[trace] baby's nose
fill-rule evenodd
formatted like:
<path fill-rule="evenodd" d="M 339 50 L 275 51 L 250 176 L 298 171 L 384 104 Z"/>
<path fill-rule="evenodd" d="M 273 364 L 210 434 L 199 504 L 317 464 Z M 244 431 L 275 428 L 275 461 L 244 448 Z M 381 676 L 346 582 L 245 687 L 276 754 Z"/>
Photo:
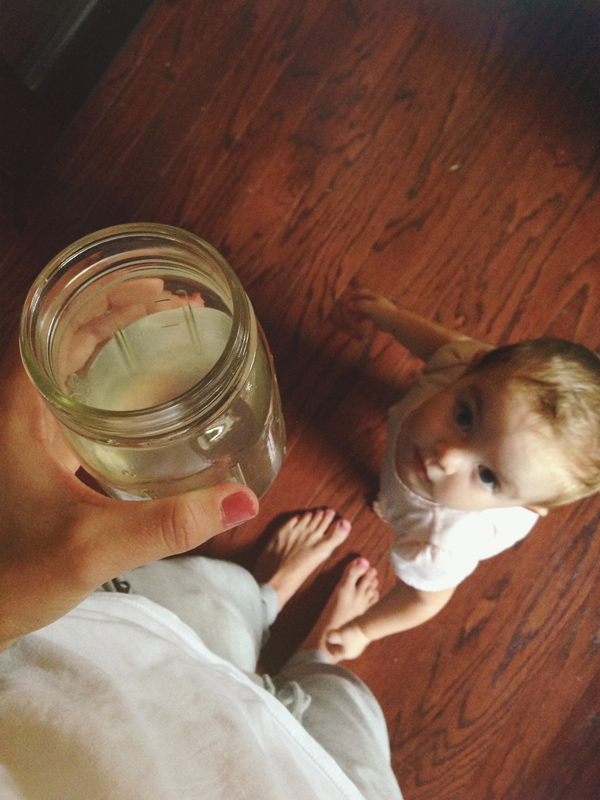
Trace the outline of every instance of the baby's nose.
<path fill-rule="evenodd" d="M 466 466 L 468 459 L 468 454 L 465 449 L 460 447 L 455 444 L 447 442 L 438 442 L 436 445 L 437 461 L 439 466 L 443 472 L 449 475 L 458 472 Z"/>

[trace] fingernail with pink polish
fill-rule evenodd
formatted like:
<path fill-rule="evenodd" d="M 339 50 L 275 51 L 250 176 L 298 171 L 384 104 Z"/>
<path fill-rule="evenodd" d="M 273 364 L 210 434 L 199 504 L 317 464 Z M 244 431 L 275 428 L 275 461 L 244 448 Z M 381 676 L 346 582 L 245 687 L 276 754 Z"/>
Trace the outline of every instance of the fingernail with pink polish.
<path fill-rule="evenodd" d="M 225 497 L 221 503 L 222 523 L 227 527 L 237 525 L 256 516 L 257 510 L 252 499 L 247 493 L 240 491 Z"/>

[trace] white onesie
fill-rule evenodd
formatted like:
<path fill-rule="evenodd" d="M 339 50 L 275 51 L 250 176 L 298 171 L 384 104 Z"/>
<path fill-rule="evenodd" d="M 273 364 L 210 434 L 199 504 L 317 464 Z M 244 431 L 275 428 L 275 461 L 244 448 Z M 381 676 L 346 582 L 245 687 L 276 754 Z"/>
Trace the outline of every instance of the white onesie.
<path fill-rule="evenodd" d="M 460 376 L 474 355 L 483 349 L 490 349 L 488 345 L 469 339 L 445 345 L 434 354 L 405 398 L 390 410 L 385 457 L 381 475 L 379 505 L 384 518 L 391 524 L 396 534 L 391 553 L 391 563 L 396 574 L 401 580 L 417 589 L 428 591 L 438 591 L 456 586 L 473 572 L 480 560 L 496 555 L 525 537 L 538 519 L 537 513 L 522 507 L 498 508 L 467 512 L 450 509 L 419 496 L 401 481 L 395 469 L 396 442 L 403 421 L 408 413 Z"/>

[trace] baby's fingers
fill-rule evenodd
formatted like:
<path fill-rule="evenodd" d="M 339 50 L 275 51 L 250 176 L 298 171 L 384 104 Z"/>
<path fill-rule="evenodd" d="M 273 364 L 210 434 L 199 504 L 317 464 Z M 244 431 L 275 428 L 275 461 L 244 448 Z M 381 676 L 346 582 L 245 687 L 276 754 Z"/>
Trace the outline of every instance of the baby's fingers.
<path fill-rule="evenodd" d="M 342 304 L 338 303 L 331 310 L 329 319 L 334 327 L 346 333 L 352 338 L 358 339 L 363 338 L 357 324 L 357 321 Z"/>
<path fill-rule="evenodd" d="M 369 322 L 369 316 L 359 309 L 349 304 L 342 298 L 333 308 L 330 315 L 330 320 L 334 326 L 354 339 L 361 340 L 365 339 L 367 334 L 367 327 L 364 325 Z"/>
<path fill-rule="evenodd" d="M 347 303 L 355 303 L 363 301 L 376 301 L 382 297 L 381 295 L 366 287 L 358 287 L 350 290 L 347 295 Z"/>
<path fill-rule="evenodd" d="M 337 631 L 329 631 L 325 638 L 325 645 L 327 650 L 327 654 L 332 662 L 332 663 L 336 663 L 347 658 L 348 657 L 341 632 Z"/>

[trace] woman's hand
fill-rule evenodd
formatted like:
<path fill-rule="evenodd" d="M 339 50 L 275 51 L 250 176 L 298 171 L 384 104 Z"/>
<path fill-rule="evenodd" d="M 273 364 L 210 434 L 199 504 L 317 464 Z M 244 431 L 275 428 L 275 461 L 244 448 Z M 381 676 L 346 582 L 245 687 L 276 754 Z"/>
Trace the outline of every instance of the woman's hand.
<path fill-rule="evenodd" d="M 82 293 L 77 311 L 70 320 L 64 332 L 60 350 L 59 373 L 64 381 L 71 374 L 82 368 L 91 356 L 120 330 L 123 330 L 136 321 L 152 314 L 177 308 L 194 307 L 204 307 L 204 301 L 199 292 L 189 296 L 186 292 L 175 294 L 164 289 L 164 281 L 159 278 L 144 278 L 132 279 L 110 287 L 105 291 L 98 290 L 112 278 L 100 279 Z"/>
<path fill-rule="evenodd" d="M 220 484 L 212 488 L 158 500 L 138 502 L 114 500 L 99 494 L 82 483 L 75 475 L 79 463 L 66 442 L 57 423 L 40 398 L 24 372 L 17 347 L 14 342 L 3 359 L 0 381 L 0 456 L 2 463 L 0 474 L 0 651 L 21 636 L 49 624 L 77 605 L 98 586 L 123 572 L 151 561 L 195 548 L 223 530 L 255 516 L 258 510 L 258 501 L 250 488 L 232 483 Z"/>

